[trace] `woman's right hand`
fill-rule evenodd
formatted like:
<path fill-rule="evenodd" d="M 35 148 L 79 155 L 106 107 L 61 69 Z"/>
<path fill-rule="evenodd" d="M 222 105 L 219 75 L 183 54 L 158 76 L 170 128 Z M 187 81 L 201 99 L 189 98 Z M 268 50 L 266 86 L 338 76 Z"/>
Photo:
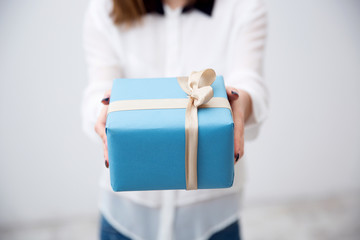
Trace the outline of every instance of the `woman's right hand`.
<path fill-rule="evenodd" d="M 104 153 L 105 165 L 108 169 L 109 165 L 108 154 L 107 139 L 105 130 L 106 120 L 108 108 L 111 92 L 111 90 L 110 90 L 105 93 L 104 97 L 101 101 L 104 105 L 98 118 L 95 125 L 95 129 L 96 133 L 100 136 L 103 142 Z"/>

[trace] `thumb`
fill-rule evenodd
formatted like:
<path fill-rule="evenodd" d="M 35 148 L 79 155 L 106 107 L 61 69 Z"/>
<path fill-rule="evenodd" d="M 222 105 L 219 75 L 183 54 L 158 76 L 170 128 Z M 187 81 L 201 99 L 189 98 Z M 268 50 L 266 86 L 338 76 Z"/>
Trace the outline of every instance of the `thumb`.
<path fill-rule="evenodd" d="M 102 100 L 100 101 L 105 105 L 109 105 L 110 96 L 111 94 L 111 90 L 107 90 L 109 91 L 106 91 Z"/>
<path fill-rule="evenodd" d="M 226 87 L 227 96 L 229 101 L 231 102 L 238 99 L 239 98 L 239 94 L 237 89 L 233 87 Z"/>

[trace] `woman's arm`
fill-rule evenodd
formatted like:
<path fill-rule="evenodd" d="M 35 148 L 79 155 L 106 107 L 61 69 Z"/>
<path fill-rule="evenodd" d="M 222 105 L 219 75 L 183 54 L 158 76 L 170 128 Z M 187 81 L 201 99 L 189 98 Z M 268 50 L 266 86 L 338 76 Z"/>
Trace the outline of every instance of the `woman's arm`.
<path fill-rule="evenodd" d="M 102 1 L 92 1 L 87 10 L 84 21 L 83 40 L 85 54 L 88 71 L 88 84 L 83 94 L 82 108 L 83 128 L 86 134 L 94 140 L 98 141 L 100 136 L 106 149 L 106 142 L 105 127 L 107 106 L 105 106 L 100 102 L 106 92 L 106 96 L 110 94 L 107 90 L 111 89 L 113 79 L 120 77 L 121 73 L 120 62 L 115 48 L 111 41 L 112 38 L 111 33 L 112 24 L 106 6 L 102 5 Z M 105 158 L 107 161 L 107 152 L 105 151 Z"/>
<path fill-rule="evenodd" d="M 242 156 L 244 152 L 244 137 L 247 129 L 253 133 L 252 139 L 256 136 L 261 123 L 266 118 L 268 107 L 268 99 L 267 88 L 263 80 L 262 73 L 262 66 L 266 35 L 266 28 L 267 24 L 266 17 L 266 10 L 262 0 L 258 0 L 248 1 L 250 0 L 241 2 L 235 9 L 234 16 L 235 16 L 233 30 L 229 40 L 227 72 L 223 75 L 227 86 L 228 97 L 233 110 L 235 138 L 234 139 L 235 160 Z M 234 96 L 231 91 L 238 92 L 238 97 Z"/>

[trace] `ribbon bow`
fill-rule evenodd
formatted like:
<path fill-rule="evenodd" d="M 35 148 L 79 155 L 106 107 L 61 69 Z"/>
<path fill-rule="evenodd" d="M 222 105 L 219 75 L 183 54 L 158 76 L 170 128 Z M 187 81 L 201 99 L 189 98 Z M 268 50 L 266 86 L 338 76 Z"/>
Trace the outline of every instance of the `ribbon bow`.
<path fill-rule="evenodd" d="M 197 189 L 197 158 L 198 136 L 198 118 L 197 111 L 200 106 L 208 102 L 213 96 L 213 90 L 211 84 L 216 80 L 216 74 L 214 70 L 210 69 L 207 69 L 202 71 L 196 72 L 192 72 L 189 77 L 178 77 L 178 82 L 181 88 L 187 93 L 189 98 L 186 109 L 185 118 L 185 137 L 186 141 L 185 146 L 185 164 L 186 186 L 186 190 L 193 190 Z"/>

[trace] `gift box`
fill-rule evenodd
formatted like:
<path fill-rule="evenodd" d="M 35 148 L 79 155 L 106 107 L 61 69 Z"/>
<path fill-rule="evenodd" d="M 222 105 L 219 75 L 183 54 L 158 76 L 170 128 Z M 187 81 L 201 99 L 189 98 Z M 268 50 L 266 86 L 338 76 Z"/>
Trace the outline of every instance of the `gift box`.
<path fill-rule="evenodd" d="M 158 78 L 130 79 L 114 79 L 106 124 L 106 131 L 108 146 L 110 178 L 113 191 L 184 189 L 190 190 L 199 189 L 226 188 L 232 186 L 234 177 L 234 126 L 231 109 L 227 97 L 223 77 L 217 76 L 213 70 L 209 69 L 199 72 L 194 72 L 188 77 Z"/>

